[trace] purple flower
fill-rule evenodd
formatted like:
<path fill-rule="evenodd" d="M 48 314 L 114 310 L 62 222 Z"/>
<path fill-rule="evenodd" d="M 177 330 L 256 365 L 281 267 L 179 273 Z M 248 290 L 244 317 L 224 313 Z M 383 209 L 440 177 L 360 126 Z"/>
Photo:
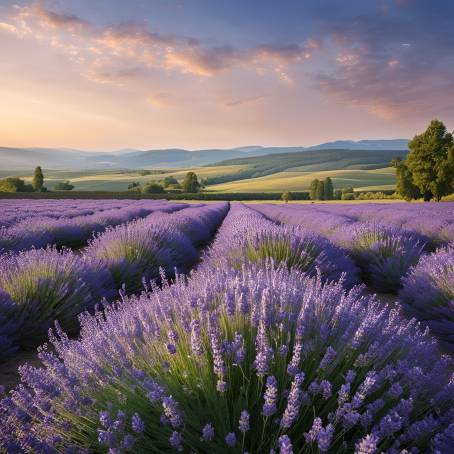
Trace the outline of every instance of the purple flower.
<path fill-rule="evenodd" d="M 165 417 L 169 420 L 173 428 L 179 428 L 182 424 L 182 419 L 178 409 L 178 403 L 171 397 L 173 396 L 163 397 L 162 403 Z"/>
<path fill-rule="evenodd" d="M 243 433 L 247 432 L 250 428 L 250 422 L 249 424 L 250 416 L 250 415 L 248 411 L 247 410 L 243 410 L 241 413 L 239 421 L 239 430 Z"/>
<path fill-rule="evenodd" d="M 176 354 L 177 350 L 175 345 L 170 343 L 167 343 L 166 346 L 168 352 L 172 355 Z"/>
<path fill-rule="evenodd" d="M 268 417 L 274 414 L 277 410 L 277 406 L 276 406 L 278 398 L 278 394 L 277 381 L 274 376 L 268 376 L 266 383 L 266 390 L 264 396 L 263 414 Z"/>
<path fill-rule="evenodd" d="M 225 440 L 226 444 L 230 447 L 234 447 L 236 443 L 236 436 L 234 432 L 229 432 L 225 438 Z"/>
<path fill-rule="evenodd" d="M 214 428 L 211 423 L 209 423 L 205 425 L 202 430 L 202 437 L 203 441 L 209 441 L 213 440 L 214 436 Z"/>
<path fill-rule="evenodd" d="M 287 429 L 294 423 L 298 416 L 301 404 L 302 394 L 300 387 L 304 379 L 304 373 L 300 373 L 295 376 L 293 381 L 291 387 L 286 408 L 282 417 L 280 424 L 282 428 Z"/>
<path fill-rule="evenodd" d="M 278 440 L 279 449 L 279 453 L 282 454 L 293 454 L 293 449 L 292 444 L 290 438 L 286 435 L 282 435 Z"/>
<path fill-rule="evenodd" d="M 181 433 L 177 432 L 178 431 L 173 431 L 169 439 L 171 446 L 179 451 L 183 451 L 182 440 L 182 438 Z"/>
<path fill-rule="evenodd" d="M 143 422 L 138 413 L 134 413 L 134 414 L 131 419 L 131 426 L 133 431 L 138 434 L 143 432 L 145 428 L 144 422 Z"/>
<path fill-rule="evenodd" d="M 377 451 L 377 445 L 379 440 L 377 436 L 373 434 L 368 434 L 357 443 L 356 446 L 355 454 L 375 454 Z"/>

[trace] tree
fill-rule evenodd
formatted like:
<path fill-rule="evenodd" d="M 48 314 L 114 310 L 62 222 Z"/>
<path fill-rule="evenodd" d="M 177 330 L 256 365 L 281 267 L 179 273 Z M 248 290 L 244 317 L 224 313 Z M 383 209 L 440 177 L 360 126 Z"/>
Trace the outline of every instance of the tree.
<path fill-rule="evenodd" d="M 69 180 L 65 180 L 56 184 L 55 189 L 55 190 L 60 191 L 69 191 L 73 189 L 74 189 L 74 185 L 71 184 Z"/>
<path fill-rule="evenodd" d="M 33 186 L 29 184 L 25 184 L 24 180 L 14 177 L 10 177 L 0 181 L 0 192 L 33 192 Z"/>
<path fill-rule="evenodd" d="M 309 192 L 310 194 L 310 199 L 312 200 L 316 200 L 317 198 L 317 191 L 319 183 L 319 179 L 315 179 L 311 181 L 310 186 Z"/>
<path fill-rule="evenodd" d="M 188 172 L 185 177 L 185 178 L 182 183 L 182 187 L 184 192 L 189 193 L 195 193 L 199 191 L 200 185 L 197 176 L 194 172 Z"/>
<path fill-rule="evenodd" d="M 282 193 L 281 198 L 285 203 L 288 203 L 290 199 L 291 201 L 292 199 L 292 194 L 289 192 L 287 191 Z"/>
<path fill-rule="evenodd" d="M 391 165 L 393 165 L 396 169 L 396 178 L 397 182 L 396 185 L 397 193 L 404 199 L 408 201 L 420 198 L 421 194 L 419 189 L 413 182 L 412 174 L 408 168 L 405 162 L 399 156 L 391 161 Z"/>
<path fill-rule="evenodd" d="M 43 188 L 44 178 L 42 170 L 40 166 L 37 166 L 35 169 L 32 184 L 33 187 L 36 192 L 42 192 Z"/>
<path fill-rule="evenodd" d="M 347 187 L 349 188 L 343 188 L 342 191 L 341 199 L 344 200 L 354 200 L 355 198 L 354 189 L 351 187 Z"/>
<path fill-rule="evenodd" d="M 163 187 L 159 184 L 155 182 L 148 182 L 142 189 L 142 193 L 148 194 L 146 193 L 163 193 L 165 192 Z"/>
<path fill-rule="evenodd" d="M 129 184 L 128 185 L 128 190 L 133 191 L 140 191 L 141 182 L 133 182 Z"/>
<path fill-rule="evenodd" d="M 339 189 L 338 189 L 334 191 L 334 194 L 333 199 L 336 200 L 341 200 L 342 198 L 342 191 Z"/>
<path fill-rule="evenodd" d="M 414 137 L 408 144 L 410 152 L 406 160 L 406 165 L 412 176 L 412 182 L 417 186 L 426 202 L 433 196 L 438 202 L 442 196 L 452 193 L 452 186 L 454 175 L 454 142 L 453 135 L 447 131 L 445 126 L 440 120 L 432 120 L 425 132 Z"/>
<path fill-rule="evenodd" d="M 334 190 L 332 181 L 330 177 L 327 177 L 324 181 L 324 194 L 325 200 L 333 200 L 334 196 Z"/>
<path fill-rule="evenodd" d="M 163 179 L 163 186 L 166 188 L 171 185 L 173 185 L 178 184 L 178 180 L 174 177 L 172 176 L 168 176 Z"/>
<path fill-rule="evenodd" d="M 323 181 L 319 181 L 317 187 L 317 194 L 316 198 L 319 200 L 325 200 L 325 186 Z"/>

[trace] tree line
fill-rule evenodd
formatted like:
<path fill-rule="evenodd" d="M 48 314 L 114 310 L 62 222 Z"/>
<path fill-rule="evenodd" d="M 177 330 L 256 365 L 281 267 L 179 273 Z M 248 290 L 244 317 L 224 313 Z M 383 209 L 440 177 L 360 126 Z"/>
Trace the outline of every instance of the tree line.
<path fill-rule="evenodd" d="M 409 153 L 406 159 L 396 158 L 390 163 L 396 168 L 397 193 L 406 200 L 423 198 L 424 201 L 436 200 L 440 201 L 443 196 L 453 193 L 454 189 L 454 143 L 453 134 L 448 131 L 442 121 L 432 120 L 425 132 L 414 137 L 408 144 Z"/>
<path fill-rule="evenodd" d="M 198 193 L 204 186 L 204 182 L 199 180 L 197 176 L 194 172 L 188 172 L 181 183 L 173 176 L 168 176 L 160 181 L 152 181 L 148 182 L 143 185 L 139 182 L 134 182 L 128 185 L 128 190 L 136 192 L 140 192 L 146 194 L 155 194 L 171 192 Z"/>

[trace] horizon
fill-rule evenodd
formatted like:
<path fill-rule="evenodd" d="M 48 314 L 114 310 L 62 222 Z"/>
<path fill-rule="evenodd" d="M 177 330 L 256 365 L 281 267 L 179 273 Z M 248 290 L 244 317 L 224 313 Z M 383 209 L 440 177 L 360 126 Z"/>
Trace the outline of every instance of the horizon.
<path fill-rule="evenodd" d="M 13 147 L 0 144 L 0 148 L 13 149 L 40 150 L 53 150 L 82 152 L 89 153 L 104 153 L 147 151 L 185 150 L 190 152 L 216 150 L 230 150 L 252 148 L 299 148 L 306 149 L 336 142 L 351 142 L 356 143 L 368 141 L 370 142 L 379 141 L 390 141 L 411 140 L 404 138 L 366 138 L 364 139 L 355 140 L 347 139 L 338 139 L 331 141 L 318 143 L 314 143 L 309 145 L 278 145 L 274 144 L 268 145 L 240 145 L 229 147 L 221 147 L 192 148 L 174 147 L 170 146 L 165 148 L 146 147 L 144 148 L 133 148 L 129 147 L 109 149 L 94 149 L 72 148 L 64 146 L 41 146 L 37 147 L 33 146 Z"/>
<path fill-rule="evenodd" d="M 4 0 L 0 6 L 0 91 L 3 101 L 0 107 L 0 142 L 8 147 L 31 148 L 65 148 L 89 151 L 182 148 L 187 150 L 236 148 L 245 143 L 274 144 L 305 147 L 346 137 L 356 141 L 376 137 L 412 137 L 434 118 L 440 118 L 448 125 L 454 124 L 454 61 L 450 55 L 454 44 L 453 3 L 446 0 L 384 0 L 372 3 L 354 0 L 340 4 L 327 0 L 301 3 L 295 0 L 248 2 L 217 2 L 164 0 L 122 2 L 97 0 Z"/>

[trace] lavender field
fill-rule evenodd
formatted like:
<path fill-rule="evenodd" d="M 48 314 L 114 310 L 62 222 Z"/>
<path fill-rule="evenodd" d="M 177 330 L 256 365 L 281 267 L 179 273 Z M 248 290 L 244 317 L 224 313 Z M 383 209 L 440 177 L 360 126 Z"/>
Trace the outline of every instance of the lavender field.
<path fill-rule="evenodd" d="M 20 375 L 18 383 L 0 386 L 0 453 L 264 453 L 451 454 L 454 446 L 454 203 L 350 204 L 196 204 L 143 200 L 101 200 L 27 201 L 3 201 L 0 216 L 0 367 L 17 359 Z M 34 364 L 23 363 L 21 356 L 36 351 Z"/>

